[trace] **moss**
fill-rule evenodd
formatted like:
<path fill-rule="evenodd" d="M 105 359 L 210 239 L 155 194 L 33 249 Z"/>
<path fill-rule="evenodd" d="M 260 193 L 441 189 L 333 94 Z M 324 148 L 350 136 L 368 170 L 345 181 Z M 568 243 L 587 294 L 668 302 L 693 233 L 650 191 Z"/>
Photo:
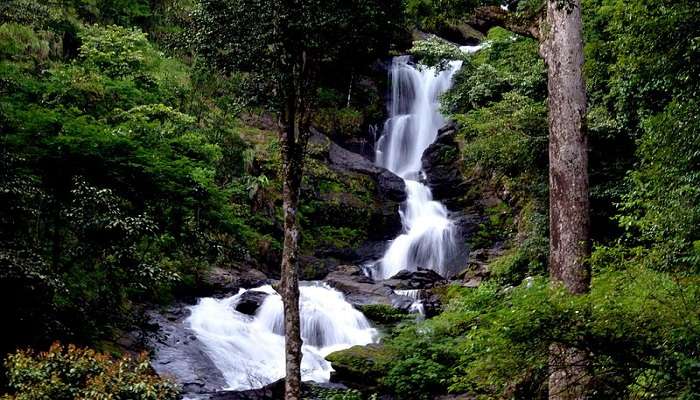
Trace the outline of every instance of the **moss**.
<path fill-rule="evenodd" d="M 361 390 L 375 390 L 379 385 L 379 381 L 385 374 L 388 369 L 393 358 L 392 353 L 387 348 L 380 344 L 371 344 L 366 346 L 354 346 L 348 349 L 329 354 L 326 359 L 331 362 L 334 371 L 334 379 L 343 383 L 351 387 L 361 388 Z"/>
<path fill-rule="evenodd" d="M 372 304 L 361 306 L 359 308 L 367 318 L 376 323 L 385 325 L 394 324 L 406 320 L 407 318 L 411 318 L 406 311 L 397 309 L 391 306 L 382 304 Z"/>
<path fill-rule="evenodd" d="M 470 248 L 474 249 L 491 247 L 495 242 L 505 240 L 513 236 L 513 209 L 504 202 L 498 202 L 496 205 L 488 207 L 483 211 L 486 217 L 485 222 L 479 224 L 479 228 L 475 234 L 470 237 L 469 242 Z"/>

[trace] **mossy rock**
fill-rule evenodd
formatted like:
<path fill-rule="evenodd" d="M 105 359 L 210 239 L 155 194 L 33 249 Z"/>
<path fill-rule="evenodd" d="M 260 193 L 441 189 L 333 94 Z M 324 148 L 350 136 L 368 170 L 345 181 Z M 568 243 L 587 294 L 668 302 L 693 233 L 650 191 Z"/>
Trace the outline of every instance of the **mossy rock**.
<path fill-rule="evenodd" d="M 385 325 L 396 324 L 412 317 L 404 310 L 401 310 L 385 304 L 371 304 L 367 305 L 359 306 L 359 308 L 368 319 L 379 324 Z"/>
<path fill-rule="evenodd" d="M 348 349 L 329 354 L 326 359 L 331 362 L 334 371 L 331 375 L 331 381 L 342 383 L 351 388 L 358 389 L 362 391 L 376 391 L 380 384 L 382 378 L 388 369 L 393 358 L 390 351 L 381 344 L 371 344 L 364 346 L 354 346 Z"/>

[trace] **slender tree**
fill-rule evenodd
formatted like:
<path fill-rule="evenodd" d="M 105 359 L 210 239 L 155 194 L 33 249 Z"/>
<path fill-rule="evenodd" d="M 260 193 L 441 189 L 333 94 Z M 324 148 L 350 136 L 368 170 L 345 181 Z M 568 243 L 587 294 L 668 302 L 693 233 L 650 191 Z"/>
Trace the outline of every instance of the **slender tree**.
<path fill-rule="evenodd" d="M 260 84 L 255 93 L 266 93 L 265 104 L 278 115 L 282 161 L 284 240 L 279 290 L 284 302 L 284 321 L 286 344 L 286 373 L 285 396 L 287 400 L 301 399 L 301 349 L 298 271 L 298 248 L 299 232 L 297 220 L 300 187 L 302 180 L 306 145 L 308 141 L 315 96 L 325 69 L 332 69 L 345 62 L 351 65 L 366 62 L 377 54 L 385 52 L 392 29 L 399 14 L 400 0 L 201 0 L 195 16 L 194 32 L 197 51 L 212 65 L 225 72 L 244 71 L 257 78 L 252 80 Z"/>

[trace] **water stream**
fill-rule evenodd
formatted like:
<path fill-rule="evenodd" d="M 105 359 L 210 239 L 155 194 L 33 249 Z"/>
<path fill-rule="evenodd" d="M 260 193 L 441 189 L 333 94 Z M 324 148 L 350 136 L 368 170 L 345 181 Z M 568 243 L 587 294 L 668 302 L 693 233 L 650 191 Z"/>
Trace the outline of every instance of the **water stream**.
<path fill-rule="evenodd" d="M 224 299 L 202 298 L 197 305 L 191 308 L 191 315 L 186 321 L 204 347 L 205 351 L 223 375 L 230 390 L 241 390 L 259 388 L 285 376 L 285 359 L 282 299 L 271 286 L 267 285 L 252 290 L 265 292 L 269 294 L 253 317 L 239 312 L 234 309 L 245 291 L 241 289 L 238 294 Z M 326 383 L 330 378 L 331 365 L 324 357 L 332 352 L 356 345 L 363 345 L 377 341 L 377 334 L 362 313 L 355 309 L 346 301 L 341 293 L 321 283 L 303 283 L 300 289 L 301 333 L 303 341 L 302 379 Z"/>
<path fill-rule="evenodd" d="M 421 158 L 425 150 L 436 140 L 438 129 L 444 125 L 445 121 L 439 110 L 439 97 L 450 88 L 453 75 L 462 66 L 460 61 L 451 61 L 443 71 L 413 64 L 408 55 L 393 58 L 390 74 L 392 87 L 388 119 L 385 124 L 383 134 L 377 143 L 376 163 L 390 170 L 403 179 L 406 185 L 407 199 L 399 211 L 403 227 L 402 233 L 391 242 L 382 259 L 375 263 L 370 270 L 372 277 L 386 280 L 402 270 L 415 270 L 419 267 L 433 270 L 444 276 L 448 275 L 446 262 L 457 250 L 455 224 L 450 219 L 446 207 L 433 199 L 430 189 L 422 182 L 423 178 Z"/>
<path fill-rule="evenodd" d="M 445 262 L 456 249 L 455 226 L 444 205 L 433 200 L 430 189 L 422 182 L 421 157 L 428 146 L 435 141 L 438 129 L 446 123 L 439 111 L 438 97 L 449 89 L 453 75 L 461 66 L 461 62 L 451 62 L 446 70 L 441 71 L 412 64 L 408 56 L 394 58 L 390 71 L 392 87 L 389 117 L 377 145 L 377 163 L 394 172 L 405 181 L 407 192 L 407 199 L 400 211 L 404 231 L 391 242 L 383 258 L 370 267 L 372 277 L 386 279 L 403 269 L 431 268 L 445 277 Z M 196 306 L 191 307 L 191 314 L 186 323 L 203 345 L 204 350 L 221 372 L 229 389 L 236 390 L 258 388 L 282 378 L 285 373 L 285 361 L 282 299 L 270 285 L 252 289 L 269 294 L 253 316 L 243 314 L 235 309 L 245 291 L 223 299 L 201 298 Z M 300 291 L 300 308 L 303 345 L 302 379 L 323 382 L 330 380 L 331 365 L 325 358 L 329 353 L 356 345 L 364 345 L 378 340 L 377 333 L 362 314 L 346 301 L 341 293 L 319 282 L 302 284 Z M 419 291 L 396 291 L 414 300 L 411 311 L 422 313 L 422 304 Z"/>

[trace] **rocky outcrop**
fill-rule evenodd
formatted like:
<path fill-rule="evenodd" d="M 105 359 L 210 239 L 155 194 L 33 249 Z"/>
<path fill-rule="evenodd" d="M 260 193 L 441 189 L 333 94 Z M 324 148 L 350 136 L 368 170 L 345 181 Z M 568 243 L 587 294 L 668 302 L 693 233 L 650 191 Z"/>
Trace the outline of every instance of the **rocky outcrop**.
<path fill-rule="evenodd" d="M 504 253 L 500 246 L 495 246 L 494 248 L 488 249 L 478 249 L 472 252 L 468 265 L 457 277 L 462 280 L 462 285 L 466 287 L 478 287 L 482 282 L 490 277 L 491 273 L 489 266 L 489 263 Z"/>
<path fill-rule="evenodd" d="M 402 228 L 400 216 L 397 211 L 401 202 L 406 199 L 405 185 L 402 179 L 389 171 L 376 165 L 365 157 L 347 150 L 332 141 L 320 132 L 314 131 L 309 143 L 305 179 L 302 187 L 300 212 L 302 224 L 301 261 L 302 276 L 306 279 L 322 279 L 328 271 L 342 263 L 360 263 L 382 254 L 387 241 L 396 236 Z"/>
<path fill-rule="evenodd" d="M 386 201 L 401 202 L 406 199 L 406 191 L 404 182 L 401 178 L 389 171 L 376 165 L 366 158 L 356 153 L 349 151 L 334 143 L 329 141 L 328 144 L 328 157 L 331 167 L 338 170 L 356 172 L 370 176 L 377 182 L 380 197 Z M 317 140 L 324 140 L 323 138 Z"/>
<path fill-rule="evenodd" d="M 435 199 L 444 203 L 451 210 L 461 209 L 465 204 L 465 195 L 469 191 L 468 183 L 464 177 L 460 168 L 460 151 L 455 138 L 456 128 L 453 124 L 449 124 L 439 130 L 436 141 L 425 150 L 422 157 L 422 166 L 426 176 L 426 183 L 430 188 Z"/>
<path fill-rule="evenodd" d="M 214 392 L 225 387 L 226 383 L 222 374 L 206 353 L 194 334 L 183 321 L 189 316 L 189 310 L 186 304 L 176 304 L 164 311 L 153 311 L 148 313 L 151 322 L 157 330 L 157 334 L 148 339 L 148 347 L 153 349 L 151 364 L 154 369 L 159 375 L 171 377 L 182 386 L 184 394 L 201 394 Z"/>
<path fill-rule="evenodd" d="M 401 289 L 405 290 L 410 289 L 425 289 L 446 284 L 448 282 L 441 275 L 434 271 L 429 269 L 419 268 L 415 271 L 402 270 L 388 280 L 383 282 L 383 284 L 390 287 L 393 289 Z"/>
<path fill-rule="evenodd" d="M 280 379 L 261 388 L 241 391 L 224 391 L 213 393 L 209 398 L 209 400 L 276 400 L 284 398 L 285 383 L 285 379 Z"/>
<path fill-rule="evenodd" d="M 391 299 L 393 292 L 391 288 L 380 283 L 376 283 L 370 278 L 364 275 L 360 267 L 352 265 L 343 265 L 338 267 L 324 279 L 326 283 L 343 293 L 347 301 L 356 306 L 375 304 L 393 305 Z"/>
<path fill-rule="evenodd" d="M 236 391 L 222 391 L 213 393 L 206 397 L 206 400 L 279 400 L 284 398 L 285 379 L 280 379 L 261 388 L 248 390 Z M 345 386 L 335 384 L 317 384 L 313 382 L 302 382 L 302 397 L 305 399 L 315 399 L 313 387 L 319 387 L 325 389 L 334 389 L 345 388 Z M 205 400 L 203 397 L 196 400 Z"/>

